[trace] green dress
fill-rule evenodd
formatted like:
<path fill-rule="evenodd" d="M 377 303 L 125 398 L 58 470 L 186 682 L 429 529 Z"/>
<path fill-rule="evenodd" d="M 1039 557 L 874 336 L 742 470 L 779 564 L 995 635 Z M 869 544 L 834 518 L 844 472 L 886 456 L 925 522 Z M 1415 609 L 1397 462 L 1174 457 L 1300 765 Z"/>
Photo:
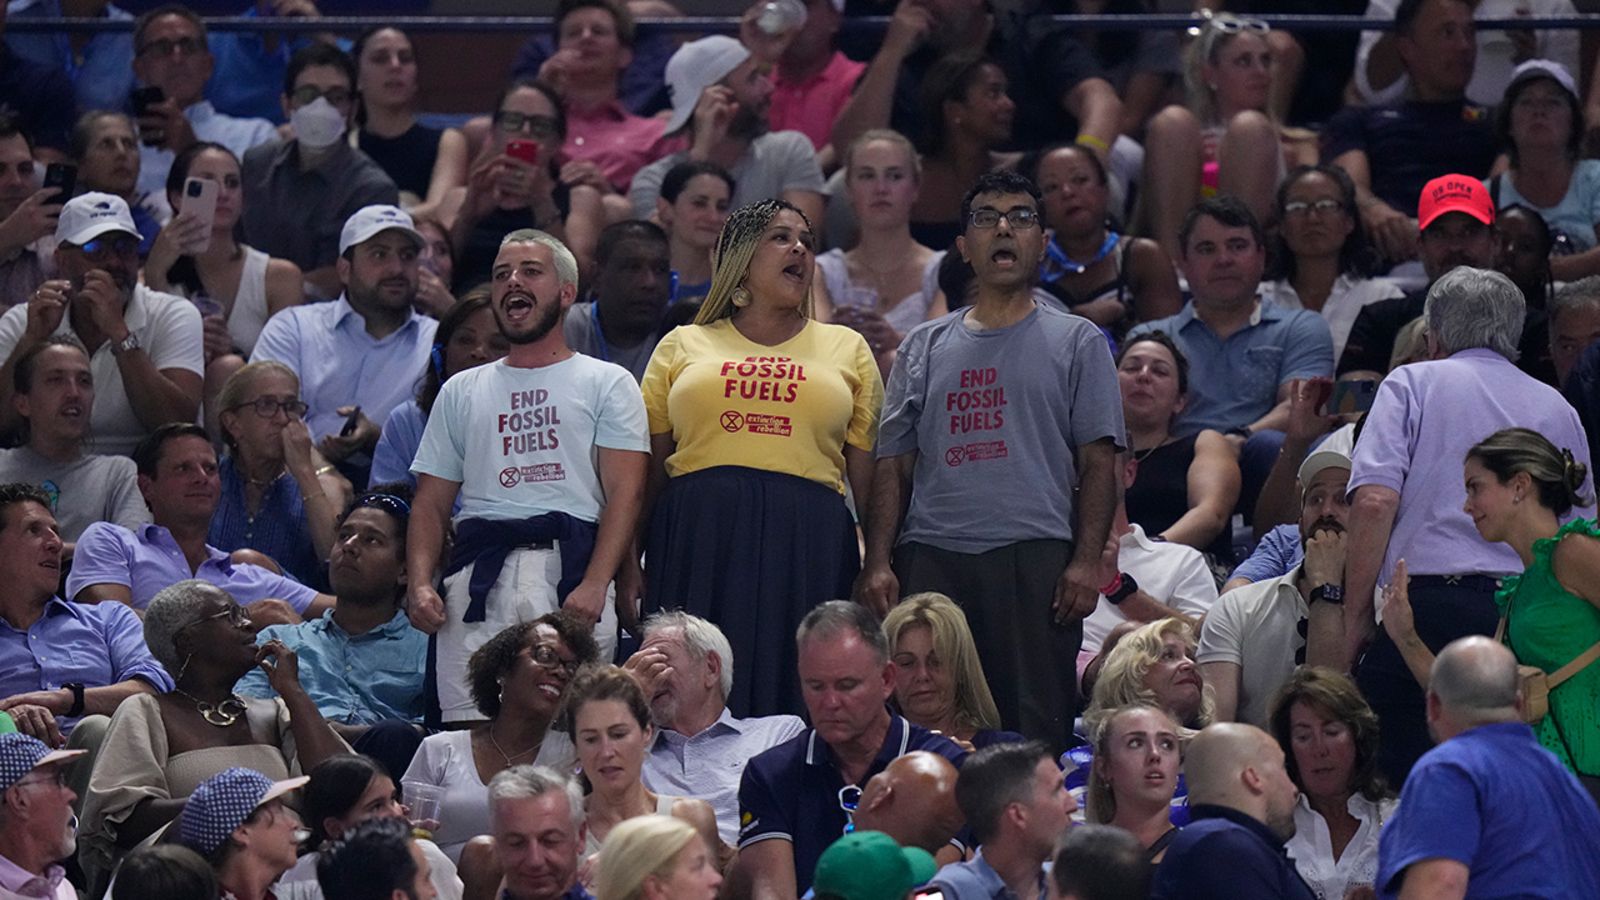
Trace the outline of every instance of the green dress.
<path fill-rule="evenodd" d="M 1521 575 L 1506 578 L 1495 599 L 1502 614 L 1511 606 L 1506 638 L 1519 663 L 1554 672 L 1600 640 L 1600 608 L 1566 590 L 1555 578 L 1551 557 L 1559 540 L 1572 533 L 1600 538 L 1600 527 L 1595 520 L 1576 519 L 1561 527 L 1554 538 L 1537 540 L 1533 547 L 1533 561 Z M 1583 669 L 1549 693 L 1549 713 L 1534 727 L 1541 744 L 1577 774 L 1600 776 L 1600 661 Z"/>

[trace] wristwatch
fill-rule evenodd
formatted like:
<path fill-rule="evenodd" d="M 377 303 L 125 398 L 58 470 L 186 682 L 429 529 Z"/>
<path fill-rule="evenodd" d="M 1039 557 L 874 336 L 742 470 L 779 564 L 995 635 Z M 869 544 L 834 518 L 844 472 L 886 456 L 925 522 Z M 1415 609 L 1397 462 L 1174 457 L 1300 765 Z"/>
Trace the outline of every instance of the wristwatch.
<path fill-rule="evenodd" d="M 1315 587 L 1309 593 L 1309 603 L 1324 602 L 1342 606 L 1344 601 L 1342 585 L 1322 584 Z"/>
<path fill-rule="evenodd" d="M 65 715 L 69 717 L 77 717 L 83 714 L 85 707 L 85 686 L 81 683 L 65 683 L 60 686 L 71 691 L 73 698 L 73 703 Z"/>
<path fill-rule="evenodd" d="M 1106 599 L 1113 605 L 1119 605 L 1139 590 L 1136 580 L 1131 574 L 1124 572 L 1119 575 L 1119 586 L 1111 593 L 1106 595 Z"/>
<path fill-rule="evenodd" d="M 126 337 L 121 341 L 113 345 L 112 350 L 113 355 L 119 356 L 127 352 L 139 349 L 141 344 L 136 333 L 130 331 Z"/>

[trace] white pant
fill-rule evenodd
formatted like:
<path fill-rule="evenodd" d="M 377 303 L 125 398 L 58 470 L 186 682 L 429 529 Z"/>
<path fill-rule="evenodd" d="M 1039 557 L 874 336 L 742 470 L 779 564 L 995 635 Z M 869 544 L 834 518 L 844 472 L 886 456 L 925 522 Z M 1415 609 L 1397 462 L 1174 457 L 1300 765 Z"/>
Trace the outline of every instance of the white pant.
<path fill-rule="evenodd" d="M 474 704 L 469 687 L 467 664 L 472 653 L 505 628 L 558 610 L 556 587 L 562 573 L 559 549 L 513 549 L 488 595 L 485 621 L 472 623 L 461 621 L 470 602 L 468 587 L 475 564 L 444 580 L 446 620 L 437 635 L 437 685 L 443 723 L 481 721 L 483 717 Z M 614 603 L 615 587 L 611 585 L 593 634 L 600 647 L 599 662 L 611 662 L 616 646 L 617 627 Z"/>

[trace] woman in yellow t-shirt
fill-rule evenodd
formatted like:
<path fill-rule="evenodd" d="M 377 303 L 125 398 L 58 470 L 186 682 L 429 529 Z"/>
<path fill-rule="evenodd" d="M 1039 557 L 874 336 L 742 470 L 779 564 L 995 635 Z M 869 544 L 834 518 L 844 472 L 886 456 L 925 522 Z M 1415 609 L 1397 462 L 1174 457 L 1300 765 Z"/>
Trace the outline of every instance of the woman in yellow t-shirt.
<path fill-rule="evenodd" d="M 731 215 L 717 240 L 711 288 L 694 323 L 674 329 L 661 340 L 642 379 L 654 459 L 647 547 L 647 610 L 680 607 L 719 625 L 733 647 L 734 679 L 727 703 L 736 717 L 796 711 L 800 706 L 793 633 L 807 611 L 826 600 L 848 597 L 860 560 L 854 522 L 844 499 L 847 481 L 860 504 L 867 498 L 883 389 L 881 377 L 864 337 L 848 327 L 818 323 L 811 316 L 814 240 L 810 225 L 798 208 L 777 199 L 744 206 Z"/>

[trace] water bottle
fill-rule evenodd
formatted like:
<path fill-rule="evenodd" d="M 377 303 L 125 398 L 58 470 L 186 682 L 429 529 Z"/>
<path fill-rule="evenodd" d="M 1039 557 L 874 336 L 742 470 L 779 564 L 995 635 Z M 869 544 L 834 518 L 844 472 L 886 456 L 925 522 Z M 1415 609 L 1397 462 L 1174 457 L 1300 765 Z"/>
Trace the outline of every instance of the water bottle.
<path fill-rule="evenodd" d="M 797 30 L 803 26 L 807 20 L 807 12 L 803 3 L 798 0 L 768 0 L 761 8 L 756 20 L 757 27 L 767 35 L 776 36 L 792 30 Z"/>

